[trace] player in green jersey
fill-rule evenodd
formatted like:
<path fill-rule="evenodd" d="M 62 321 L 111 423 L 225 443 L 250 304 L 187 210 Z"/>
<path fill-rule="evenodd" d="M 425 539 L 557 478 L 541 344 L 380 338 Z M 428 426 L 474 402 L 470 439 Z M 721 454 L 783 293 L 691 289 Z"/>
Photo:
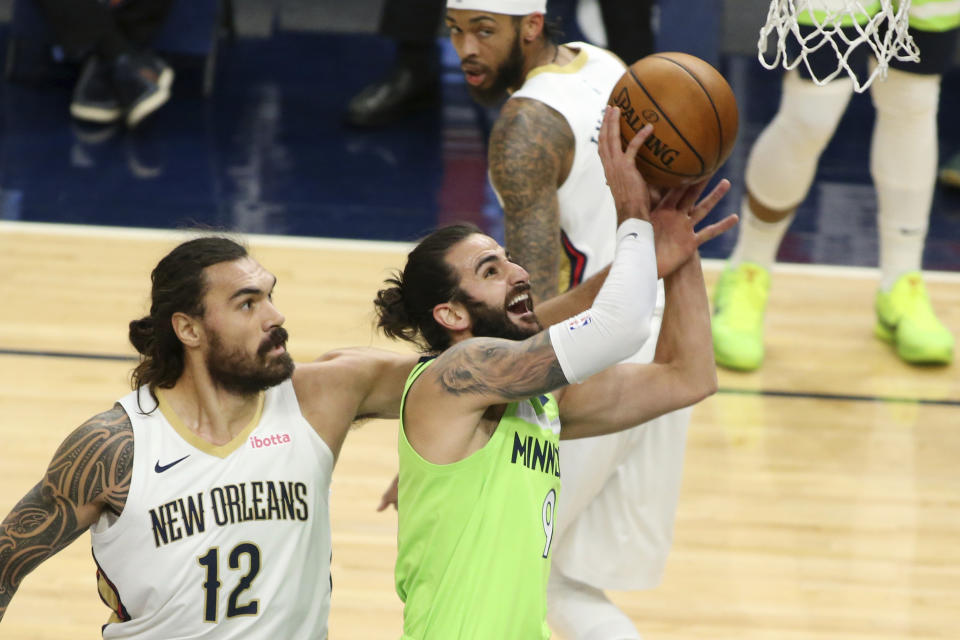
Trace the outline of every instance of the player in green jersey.
<path fill-rule="evenodd" d="M 651 211 L 649 192 L 635 165 L 636 153 L 651 129 L 639 133 L 624 152 L 620 145 L 617 110 L 608 108 L 600 134 L 600 153 L 618 214 L 616 259 L 590 310 L 544 330 L 533 311 L 528 276 L 493 239 L 466 225 L 449 226 L 430 235 L 411 252 L 404 270 L 377 294 L 378 322 L 387 334 L 416 342 L 435 358 L 422 361 L 407 380 L 400 420 L 399 524 L 396 587 L 404 604 L 404 640 L 550 637 L 546 619 L 546 592 L 553 527 L 560 482 L 559 438 L 593 436 L 625 429 L 708 396 L 717 389 L 707 298 L 696 247 L 734 225 L 735 216 L 695 232 L 694 228 L 730 187 L 725 180 L 698 204 L 696 200 L 706 183 L 668 192 Z M 665 281 L 667 299 L 656 356 L 652 364 L 616 364 L 639 348 L 646 338 L 655 303 L 658 268 Z M 654 228 L 660 241 L 654 249 Z"/>

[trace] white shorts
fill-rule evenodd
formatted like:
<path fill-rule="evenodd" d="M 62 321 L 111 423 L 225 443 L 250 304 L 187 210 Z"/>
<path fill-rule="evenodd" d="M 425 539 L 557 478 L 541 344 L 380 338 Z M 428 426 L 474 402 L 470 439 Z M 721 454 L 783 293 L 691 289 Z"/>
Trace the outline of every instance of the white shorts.
<path fill-rule="evenodd" d="M 561 483 L 557 513 L 557 528 L 554 535 L 551 571 L 600 589 L 631 590 L 653 588 L 660 582 L 672 541 L 675 515 L 681 485 L 686 437 L 692 409 L 687 407 L 625 431 L 598 437 L 560 441 Z M 652 360 L 660 324 L 659 317 L 654 317 L 651 338 L 631 361 L 648 362 Z"/>

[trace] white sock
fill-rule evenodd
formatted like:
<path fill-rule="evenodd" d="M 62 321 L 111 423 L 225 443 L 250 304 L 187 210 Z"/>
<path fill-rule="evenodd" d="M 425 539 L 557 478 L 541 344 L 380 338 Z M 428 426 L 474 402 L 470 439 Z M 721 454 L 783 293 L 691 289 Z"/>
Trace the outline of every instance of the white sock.
<path fill-rule="evenodd" d="M 890 69 L 886 80 L 873 83 L 871 92 L 877 115 L 871 145 L 871 172 L 877 192 L 880 251 L 881 289 L 888 291 L 903 274 L 920 269 L 935 185 L 937 168 L 937 113 L 939 98 L 940 76 L 916 74 Z"/>
<path fill-rule="evenodd" d="M 753 213 L 745 195 L 741 205 L 739 232 L 736 244 L 729 260 L 731 266 L 735 267 L 744 262 L 749 262 L 757 264 L 768 270 L 772 267 L 780 244 L 795 215 L 795 211 L 778 222 L 768 222 L 761 220 Z"/>

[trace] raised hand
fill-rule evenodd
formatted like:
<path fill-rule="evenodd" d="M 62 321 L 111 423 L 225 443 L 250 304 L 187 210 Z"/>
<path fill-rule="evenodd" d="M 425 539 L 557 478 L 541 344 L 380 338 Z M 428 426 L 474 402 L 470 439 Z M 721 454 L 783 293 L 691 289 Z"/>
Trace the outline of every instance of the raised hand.
<path fill-rule="evenodd" d="M 696 229 L 698 225 L 730 189 L 730 182 L 723 178 L 705 198 L 697 200 L 709 181 L 709 177 L 688 186 L 674 188 L 666 191 L 650 214 L 650 220 L 653 226 L 658 270 L 658 277 L 662 278 L 670 274 L 691 257 L 703 243 L 716 237 L 730 229 L 738 222 L 738 216 L 732 214 L 715 223 Z"/>
<path fill-rule="evenodd" d="M 618 227 L 625 219 L 634 218 L 650 221 L 650 194 L 646 182 L 636 167 L 636 157 L 641 146 L 653 130 L 652 125 L 647 124 L 637 132 L 625 150 L 622 148 L 620 136 L 620 112 L 618 108 L 607 106 L 598 139 L 600 156 L 607 182 L 613 196 L 616 208 Z"/>

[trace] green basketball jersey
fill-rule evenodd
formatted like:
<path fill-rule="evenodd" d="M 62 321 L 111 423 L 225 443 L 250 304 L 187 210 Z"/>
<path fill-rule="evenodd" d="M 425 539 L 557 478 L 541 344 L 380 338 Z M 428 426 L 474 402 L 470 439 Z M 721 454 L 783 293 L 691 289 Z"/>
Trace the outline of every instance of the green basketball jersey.
<path fill-rule="evenodd" d="M 407 441 L 401 416 L 399 439 L 398 552 L 395 575 L 397 593 L 405 604 L 403 640 L 537 640 L 551 637 L 546 621 L 546 593 L 555 510 L 560 484 L 558 407 L 552 395 L 510 403 L 487 445 L 461 461 L 445 465 L 433 464 L 420 457 Z M 412 383 L 432 361 L 418 364 L 406 382 L 404 401 Z"/>

